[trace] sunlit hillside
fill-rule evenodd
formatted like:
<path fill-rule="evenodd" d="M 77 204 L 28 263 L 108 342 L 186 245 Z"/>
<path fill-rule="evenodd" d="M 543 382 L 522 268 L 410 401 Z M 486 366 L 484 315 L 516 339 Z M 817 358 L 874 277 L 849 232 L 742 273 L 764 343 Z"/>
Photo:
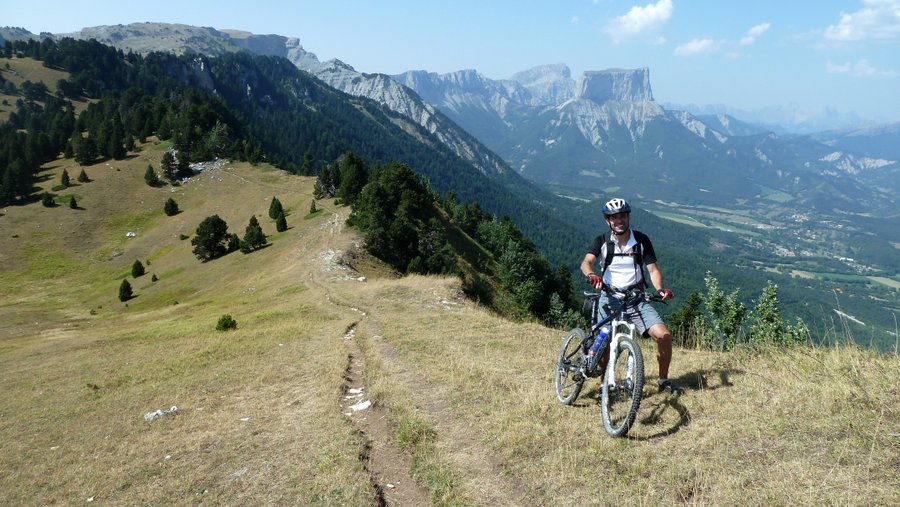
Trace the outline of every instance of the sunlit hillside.
<path fill-rule="evenodd" d="M 593 383 L 571 408 L 556 403 L 551 373 L 562 332 L 531 323 L 510 323 L 462 297 L 457 279 L 415 276 L 400 279 L 360 251 L 356 234 L 342 225 L 350 210 L 329 201 L 316 202 L 319 212 L 309 215 L 313 181 L 269 167 L 221 161 L 179 186 L 148 187 L 143 178 L 148 163 L 157 168 L 166 145 L 149 143 L 128 159 L 84 167 L 90 180 L 57 192 L 60 205 L 49 209 L 38 202 L 5 208 L 0 216 L 0 454 L 0 500 L 5 505 L 83 504 L 474 505 L 598 505 L 626 503 L 653 505 L 896 505 L 900 499 L 897 466 L 900 461 L 900 360 L 852 348 L 740 351 L 729 354 L 676 350 L 672 373 L 688 390 L 679 398 L 656 392 L 653 342 L 643 341 L 649 378 L 638 420 L 628 439 L 612 439 L 603 432 Z M 271 245 L 248 254 L 235 252 L 203 264 L 191 252 L 191 240 L 200 221 L 217 213 L 239 237 L 255 214 Z M 83 169 L 69 159 L 48 164 L 38 185 L 47 190 L 58 184 L 64 168 L 73 178 Z M 278 234 L 266 211 L 274 196 L 286 207 L 289 230 Z M 128 279 L 136 296 L 123 303 L 118 297 L 121 280 Z M 217 321 L 228 313 L 237 323 L 237 330 L 216 331 Z M 167 218 L 162 205 L 171 196 L 182 211 Z M 147 268 L 144 276 L 132 278 L 131 267 L 137 259 Z M 352 254 L 354 270 L 341 261 Z M 79 208 L 68 207 L 73 194 Z"/>

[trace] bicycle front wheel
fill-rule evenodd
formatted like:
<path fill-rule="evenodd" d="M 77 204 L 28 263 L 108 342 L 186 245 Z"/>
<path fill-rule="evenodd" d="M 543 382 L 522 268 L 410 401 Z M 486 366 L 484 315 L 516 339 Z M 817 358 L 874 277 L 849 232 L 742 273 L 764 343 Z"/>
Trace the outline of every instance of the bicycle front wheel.
<path fill-rule="evenodd" d="M 582 373 L 582 361 L 583 357 L 582 344 L 585 338 L 585 332 L 578 328 L 574 328 L 564 337 L 555 368 L 555 387 L 558 400 L 563 404 L 571 405 L 579 394 L 583 386 L 585 379 Z"/>
<path fill-rule="evenodd" d="M 634 422 L 641 402 L 644 382 L 644 366 L 641 350 L 633 340 L 628 338 L 624 338 L 619 341 L 614 364 L 609 364 L 603 382 L 601 400 L 601 408 L 602 418 L 605 430 L 612 436 L 622 436 L 626 434 Z"/>

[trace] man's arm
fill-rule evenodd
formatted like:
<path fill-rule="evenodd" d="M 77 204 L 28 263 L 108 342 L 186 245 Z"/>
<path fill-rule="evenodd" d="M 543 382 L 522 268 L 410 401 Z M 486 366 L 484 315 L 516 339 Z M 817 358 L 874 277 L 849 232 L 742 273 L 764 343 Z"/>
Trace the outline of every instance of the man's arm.
<path fill-rule="evenodd" d="M 601 289 L 603 284 L 601 278 L 597 275 L 594 272 L 593 266 L 597 257 L 591 253 L 587 253 L 582 261 L 581 268 L 582 273 L 589 278 L 589 281 L 595 289 Z"/>
<path fill-rule="evenodd" d="M 581 264 L 581 271 L 586 277 L 592 273 L 594 273 L 593 266 L 596 260 L 596 256 L 591 253 L 587 253 L 584 258 Z"/>
<path fill-rule="evenodd" d="M 654 288 L 658 291 L 664 288 L 663 277 L 661 271 L 658 267 L 656 263 L 651 263 L 646 265 L 647 270 L 650 276 L 651 281 Z"/>
<path fill-rule="evenodd" d="M 659 294 L 665 299 L 675 299 L 675 294 L 669 289 L 665 288 L 663 281 L 663 275 L 655 262 L 646 265 L 652 284 Z"/>

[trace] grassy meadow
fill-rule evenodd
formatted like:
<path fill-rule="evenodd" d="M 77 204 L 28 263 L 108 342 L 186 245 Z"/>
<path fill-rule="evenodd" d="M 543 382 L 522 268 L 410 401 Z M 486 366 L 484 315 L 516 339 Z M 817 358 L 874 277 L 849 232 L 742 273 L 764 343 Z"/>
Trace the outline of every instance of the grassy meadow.
<path fill-rule="evenodd" d="M 142 179 L 148 163 L 157 168 L 166 145 L 149 143 L 128 160 L 104 162 L 84 168 L 90 179 L 58 194 L 76 193 L 80 209 L 45 208 L 38 202 L 4 209 L 0 218 L 0 452 L 0 503 L 7 505 L 96 504 L 379 505 L 384 499 L 366 460 L 371 445 L 394 445 L 411 457 L 410 477 L 427 489 L 434 505 L 897 505 L 900 496 L 900 359 L 849 347 L 832 349 L 742 350 L 728 354 L 676 349 L 671 374 L 688 389 L 681 398 L 655 392 L 656 366 L 653 341 L 642 341 L 649 379 L 637 423 L 626 440 L 606 437 L 599 416 L 597 380 L 591 381 L 573 407 L 562 406 L 554 399 L 552 370 L 563 332 L 532 323 L 511 323 L 464 299 L 457 279 L 415 276 L 398 279 L 372 259 L 359 260 L 358 238 L 342 225 L 349 210 L 330 201 L 316 202 L 321 211 L 309 217 L 313 179 L 292 176 L 271 167 L 227 163 L 199 174 L 182 186 L 150 188 Z M 236 252 L 204 264 L 193 256 L 189 239 L 199 222 L 216 213 L 240 236 L 255 213 L 271 245 L 247 255 Z M 363 354 L 366 395 L 386 416 L 391 433 L 387 442 L 370 442 L 341 408 L 352 350 Z M 81 168 L 69 159 L 47 165 L 40 185 L 49 191 L 66 168 L 73 180 Z M 266 213 L 273 195 L 286 207 L 289 230 L 279 234 Z M 129 279 L 136 297 L 124 303 L 117 298 L 121 279 Z M 215 331 L 216 322 L 227 313 L 239 323 L 235 331 Z M 352 271 L 338 261 L 353 250 L 361 273 Z M 171 196 L 183 211 L 165 217 L 162 203 Z M 174 406 L 178 410 L 148 423 L 145 413 Z M 145 264 L 146 275 L 130 277 L 135 259 Z M 352 343 L 345 335 L 355 325 Z"/>

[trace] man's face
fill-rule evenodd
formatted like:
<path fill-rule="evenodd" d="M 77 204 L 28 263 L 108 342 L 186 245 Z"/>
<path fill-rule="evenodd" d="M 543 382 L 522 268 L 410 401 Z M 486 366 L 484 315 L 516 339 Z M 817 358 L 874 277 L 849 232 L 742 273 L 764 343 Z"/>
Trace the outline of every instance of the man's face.
<path fill-rule="evenodd" d="M 629 229 L 630 221 L 630 213 L 618 213 L 605 218 L 607 223 L 613 232 L 617 234 L 621 234 Z"/>

